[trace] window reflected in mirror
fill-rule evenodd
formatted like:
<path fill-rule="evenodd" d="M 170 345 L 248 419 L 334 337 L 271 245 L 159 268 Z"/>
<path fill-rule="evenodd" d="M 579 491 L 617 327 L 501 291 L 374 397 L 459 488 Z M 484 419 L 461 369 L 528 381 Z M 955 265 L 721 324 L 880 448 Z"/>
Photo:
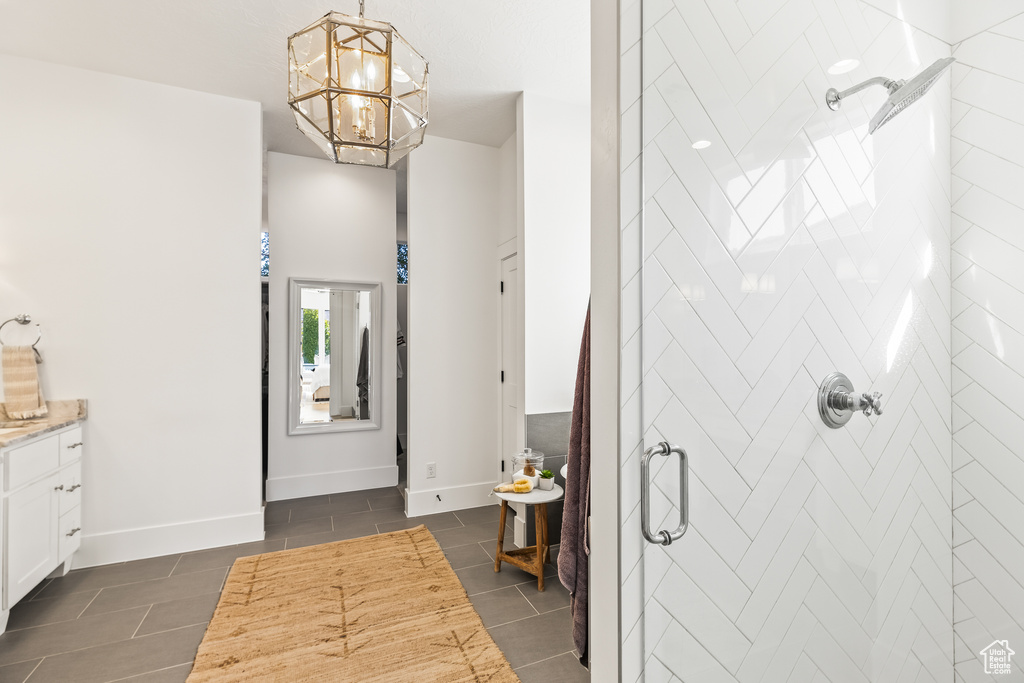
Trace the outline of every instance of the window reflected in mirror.
<path fill-rule="evenodd" d="M 379 284 L 292 280 L 292 290 L 294 330 L 292 359 L 296 371 L 292 373 L 290 422 L 293 434 L 316 430 L 306 428 L 329 425 L 333 429 L 377 429 L 379 402 L 376 397 L 374 370 L 379 346 Z"/>
<path fill-rule="evenodd" d="M 408 244 L 403 242 L 397 242 L 397 284 L 408 284 L 409 280 L 408 259 Z"/>

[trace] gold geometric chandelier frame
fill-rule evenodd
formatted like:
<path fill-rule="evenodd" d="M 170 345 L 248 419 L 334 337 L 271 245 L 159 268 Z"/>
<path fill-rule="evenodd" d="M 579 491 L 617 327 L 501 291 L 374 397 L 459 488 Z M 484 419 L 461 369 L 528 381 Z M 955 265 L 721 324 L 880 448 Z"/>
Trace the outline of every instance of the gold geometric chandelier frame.
<path fill-rule="evenodd" d="M 428 121 L 428 63 L 389 23 L 364 19 L 361 0 L 359 18 L 333 12 L 288 38 L 289 66 L 289 105 L 293 111 L 298 128 L 337 163 L 349 163 L 389 168 L 422 142 Z"/>

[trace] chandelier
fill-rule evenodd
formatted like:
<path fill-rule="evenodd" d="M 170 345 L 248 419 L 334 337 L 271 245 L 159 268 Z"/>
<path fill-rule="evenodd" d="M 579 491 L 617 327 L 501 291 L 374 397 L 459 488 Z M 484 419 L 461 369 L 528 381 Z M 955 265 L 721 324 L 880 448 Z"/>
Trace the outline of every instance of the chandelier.
<path fill-rule="evenodd" d="M 364 19 L 362 0 L 358 17 L 332 12 L 288 39 L 289 67 L 289 103 L 299 129 L 335 162 L 390 168 L 410 151 L 422 143 L 428 117 L 427 79 L 428 67 L 426 60 L 402 38 L 389 23 Z"/>

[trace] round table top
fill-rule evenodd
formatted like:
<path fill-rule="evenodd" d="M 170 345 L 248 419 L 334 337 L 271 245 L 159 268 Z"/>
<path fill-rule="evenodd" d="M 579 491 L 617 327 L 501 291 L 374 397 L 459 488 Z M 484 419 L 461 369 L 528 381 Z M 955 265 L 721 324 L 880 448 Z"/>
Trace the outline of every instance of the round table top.
<path fill-rule="evenodd" d="M 508 502 L 532 504 L 537 504 L 554 502 L 562 498 L 564 492 L 561 486 L 555 484 L 552 490 L 543 490 L 536 488 L 527 493 L 510 493 L 494 492 L 497 497 Z"/>

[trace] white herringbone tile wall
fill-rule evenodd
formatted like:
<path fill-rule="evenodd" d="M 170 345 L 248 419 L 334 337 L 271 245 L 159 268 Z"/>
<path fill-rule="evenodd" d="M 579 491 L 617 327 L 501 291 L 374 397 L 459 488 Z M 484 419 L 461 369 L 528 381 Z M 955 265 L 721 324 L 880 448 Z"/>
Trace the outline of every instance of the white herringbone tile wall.
<path fill-rule="evenodd" d="M 836 113 L 822 102 L 830 84 L 841 89 L 875 75 L 906 79 L 950 50 L 948 45 L 860 0 L 644 0 L 643 9 L 624 1 L 622 29 L 622 470 L 623 679 L 629 681 L 950 681 L 953 677 L 953 583 L 951 486 L 950 76 L 872 137 L 866 124 L 885 98 L 880 87 L 851 96 Z M 666 550 L 638 539 L 640 431 L 649 445 L 663 438 L 686 447 L 690 457 L 690 531 Z M 857 390 L 884 392 L 884 416 L 855 416 L 845 428 L 831 431 L 820 422 L 814 401 L 818 383 L 834 369 L 848 374 Z M 674 463 L 656 474 L 652 506 L 655 529 L 675 527 L 678 477 Z M 858 58 L 862 66 L 845 76 L 826 75 L 828 67 L 843 58 Z"/>
<path fill-rule="evenodd" d="M 1024 682 L 1024 495 L 1024 304 L 1024 108 L 1024 6 L 1006 8 L 1005 17 L 1014 17 L 960 43 L 953 51 L 958 60 L 953 76 L 952 155 L 953 394 L 954 620 L 957 681 L 988 681 L 979 652 L 998 638 L 1021 654 L 1011 660 L 1013 674 L 997 676 L 1002 681 Z"/>

